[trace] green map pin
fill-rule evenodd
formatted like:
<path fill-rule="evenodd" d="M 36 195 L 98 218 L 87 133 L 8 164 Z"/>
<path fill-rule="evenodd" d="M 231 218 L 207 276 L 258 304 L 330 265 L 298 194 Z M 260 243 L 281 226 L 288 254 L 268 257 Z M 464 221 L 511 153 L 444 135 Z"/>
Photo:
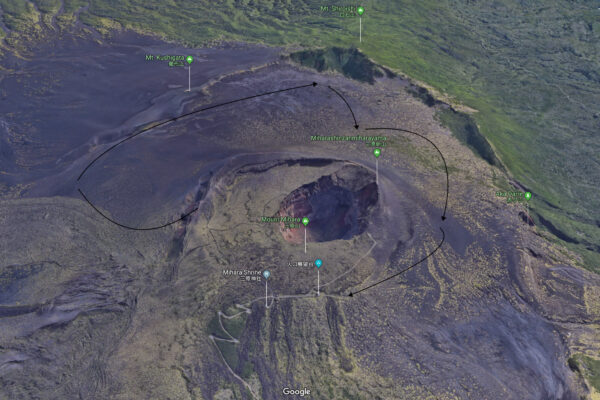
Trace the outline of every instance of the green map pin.
<path fill-rule="evenodd" d="M 526 192 L 525 195 L 526 200 L 530 200 L 532 196 L 531 192 Z"/>
<path fill-rule="evenodd" d="M 360 6 L 357 8 L 357 12 L 361 17 L 364 12 L 364 7 Z"/>
<path fill-rule="evenodd" d="M 191 56 L 187 56 L 186 59 L 187 63 L 190 64 L 193 62 L 193 57 Z"/>
<path fill-rule="evenodd" d="M 381 149 L 377 148 L 373 150 L 373 152 L 376 158 L 378 158 L 379 157 L 381 153 Z"/>
<path fill-rule="evenodd" d="M 307 226 L 309 222 L 309 218 L 305 217 L 302 219 L 302 223 L 305 225 L 303 226 Z"/>

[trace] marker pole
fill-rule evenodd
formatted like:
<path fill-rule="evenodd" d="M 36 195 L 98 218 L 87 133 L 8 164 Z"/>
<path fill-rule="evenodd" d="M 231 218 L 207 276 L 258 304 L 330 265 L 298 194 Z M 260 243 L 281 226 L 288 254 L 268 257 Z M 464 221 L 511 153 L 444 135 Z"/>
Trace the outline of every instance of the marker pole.
<path fill-rule="evenodd" d="M 320 294 L 320 269 L 323 263 L 321 259 L 317 259 L 316 261 L 315 259 L 314 265 L 316 266 L 317 270 L 317 296 L 321 295 Z"/>
<path fill-rule="evenodd" d="M 191 65 L 189 65 L 188 70 L 188 92 L 192 91 L 191 90 Z"/>
<path fill-rule="evenodd" d="M 362 42 L 362 17 L 360 17 L 359 20 L 360 28 L 359 32 L 360 38 L 360 42 Z"/>
<path fill-rule="evenodd" d="M 304 251 L 306 255 L 307 249 L 307 235 L 306 228 L 305 226 L 304 235 Z"/>
<path fill-rule="evenodd" d="M 265 307 L 268 308 L 268 280 L 271 275 L 271 272 L 268 270 L 264 270 L 262 274 L 265 280 Z"/>
<path fill-rule="evenodd" d="M 378 185 L 378 158 L 380 157 L 381 153 L 381 149 L 377 148 L 373 150 L 373 153 L 376 158 L 376 182 Z"/>
<path fill-rule="evenodd" d="M 532 196 L 531 192 L 526 192 L 524 196 L 525 196 L 526 201 L 525 206 L 526 209 L 527 223 L 529 226 L 529 218 L 530 220 L 529 211 L 529 200 L 530 200 Z"/>
<path fill-rule="evenodd" d="M 304 251 L 306 255 L 307 249 L 307 235 L 306 228 L 309 222 L 309 218 L 307 217 L 303 217 L 302 220 L 303 225 L 305 226 L 304 237 Z"/>

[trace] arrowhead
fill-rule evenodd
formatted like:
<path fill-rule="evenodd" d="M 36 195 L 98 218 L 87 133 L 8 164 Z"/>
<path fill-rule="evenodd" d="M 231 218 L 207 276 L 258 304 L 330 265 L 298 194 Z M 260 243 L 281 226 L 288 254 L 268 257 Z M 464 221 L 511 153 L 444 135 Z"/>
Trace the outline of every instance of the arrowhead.
<path fill-rule="evenodd" d="M 443 221 L 447 219 L 445 218 L 447 217 L 443 216 L 441 218 Z"/>
<path fill-rule="evenodd" d="M 314 82 L 312 84 L 313 87 L 317 86 L 317 84 L 318 83 Z"/>
<path fill-rule="evenodd" d="M 354 126 L 356 130 L 357 129 L 359 128 L 359 125 L 356 125 Z"/>
<path fill-rule="evenodd" d="M 349 297 L 353 297 L 353 293 L 351 291 L 349 294 Z"/>

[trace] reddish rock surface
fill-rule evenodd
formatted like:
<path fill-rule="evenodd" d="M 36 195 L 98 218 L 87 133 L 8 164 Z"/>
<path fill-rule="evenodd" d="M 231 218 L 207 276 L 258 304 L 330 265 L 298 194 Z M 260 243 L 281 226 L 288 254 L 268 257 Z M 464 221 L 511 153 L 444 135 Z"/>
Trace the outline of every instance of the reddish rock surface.
<path fill-rule="evenodd" d="M 330 175 L 323 176 L 316 181 L 302 186 L 290 193 L 280 204 L 279 216 L 286 216 L 298 218 L 308 217 L 310 221 L 306 229 L 307 241 L 314 242 L 322 242 L 340 239 L 348 239 L 363 232 L 368 224 L 368 219 L 378 200 L 378 192 L 374 174 L 365 168 L 354 165 L 347 165 Z M 304 226 L 297 229 L 286 229 L 282 223 L 280 229 L 285 240 L 294 243 L 304 242 Z"/>

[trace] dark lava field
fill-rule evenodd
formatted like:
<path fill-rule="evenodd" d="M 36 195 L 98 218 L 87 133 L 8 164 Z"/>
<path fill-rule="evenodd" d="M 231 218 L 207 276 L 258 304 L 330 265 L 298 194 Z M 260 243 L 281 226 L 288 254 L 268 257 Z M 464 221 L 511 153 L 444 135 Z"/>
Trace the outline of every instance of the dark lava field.
<path fill-rule="evenodd" d="M 283 388 L 309 388 L 314 399 L 578 399 L 589 390 L 567 361 L 573 352 L 597 348 L 600 317 L 600 280 L 593 274 L 569 264 L 574 255 L 548 241 L 522 214 L 528 210 L 495 197 L 497 178 L 505 173 L 460 144 L 434 116 L 439 103 L 425 104 L 408 91 L 414 84 L 392 74 L 381 74 L 372 84 L 356 81 L 334 72 L 319 73 L 291 62 L 282 49 L 236 44 L 204 49 L 189 49 L 124 32 L 105 40 L 84 35 L 65 36 L 3 59 L 0 78 L 0 399 L 283 399 Z M 187 70 L 144 59 L 147 54 L 193 55 L 189 93 Z M 386 136 L 381 156 L 375 159 L 370 140 L 318 141 L 311 136 Z M 241 278 L 226 271 L 270 271 L 269 281 Z M 306 217 L 312 222 L 291 227 L 264 219 Z M 420 133 L 422 137 L 400 131 L 365 128 L 400 128 Z M 324 262 L 318 273 L 313 261 L 318 258 Z M 396 273 L 400 275 L 368 288 Z"/>

